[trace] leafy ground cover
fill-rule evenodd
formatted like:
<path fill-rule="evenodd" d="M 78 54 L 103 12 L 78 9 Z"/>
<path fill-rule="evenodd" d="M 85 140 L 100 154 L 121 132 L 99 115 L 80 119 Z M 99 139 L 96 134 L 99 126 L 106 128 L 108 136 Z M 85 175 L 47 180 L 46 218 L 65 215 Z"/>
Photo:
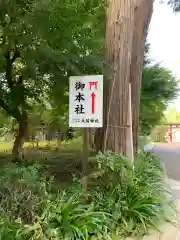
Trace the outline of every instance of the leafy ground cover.
<path fill-rule="evenodd" d="M 93 157 L 90 164 L 91 168 L 89 178 L 88 191 L 85 195 L 81 187 L 81 177 L 80 161 L 82 156 L 76 154 L 72 151 L 68 153 L 68 143 L 65 151 L 58 154 L 53 158 L 49 158 L 40 156 L 37 160 L 37 154 L 34 160 L 27 165 L 7 163 L 2 165 L 0 171 L 0 238 L 9 240 L 13 239 L 22 240 L 28 239 L 33 240 L 55 239 L 74 240 L 88 240 L 123 239 L 131 235 L 140 237 L 147 233 L 149 227 L 158 228 L 158 223 L 168 218 L 166 212 L 167 206 L 174 205 L 165 183 L 165 175 L 164 170 L 161 166 L 159 159 L 149 153 L 140 152 L 135 162 L 134 168 L 130 165 L 128 160 L 121 155 L 110 152 Z"/>

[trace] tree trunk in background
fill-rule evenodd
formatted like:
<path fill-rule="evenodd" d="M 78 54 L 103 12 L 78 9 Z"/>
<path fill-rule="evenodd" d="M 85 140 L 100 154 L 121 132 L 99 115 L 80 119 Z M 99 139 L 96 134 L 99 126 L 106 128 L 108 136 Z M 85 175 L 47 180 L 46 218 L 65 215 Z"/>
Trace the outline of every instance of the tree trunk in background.
<path fill-rule="evenodd" d="M 19 129 L 15 139 L 13 148 L 12 153 L 13 161 L 17 161 L 21 159 L 22 157 L 22 152 L 25 139 L 27 135 L 28 123 L 28 116 L 26 111 L 24 110 L 23 114 L 22 115 L 21 120 L 19 120 Z"/>
<path fill-rule="evenodd" d="M 134 32 L 133 36 L 132 53 L 131 63 L 130 74 L 131 92 L 132 106 L 132 116 L 133 142 L 134 154 L 136 153 L 138 149 L 139 135 L 139 123 L 140 123 L 139 119 L 140 103 L 141 81 L 142 75 L 142 68 L 144 56 L 144 50 L 145 40 L 149 25 L 150 22 L 153 9 L 153 0 L 137 0 L 136 3 L 135 13 L 134 18 Z"/>
<path fill-rule="evenodd" d="M 105 47 L 106 53 L 106 60 L 111 70 L 108 71 L 107 77 L 104 88 L 104 127 L 96 132 L 95 142 L 97 150 L 109 150 L 118 152 L 126 155 L 126 129 L 128 114 L 127 108 L 128 98 L 128 94 L 130 71 L 131 57 L 132 45 L 132 41 L 134 25 L 134 7 L 135 9 L 134 1 L 130 0 L 109 0 L 109 5 L 107 11 L 107 26 Z"/>

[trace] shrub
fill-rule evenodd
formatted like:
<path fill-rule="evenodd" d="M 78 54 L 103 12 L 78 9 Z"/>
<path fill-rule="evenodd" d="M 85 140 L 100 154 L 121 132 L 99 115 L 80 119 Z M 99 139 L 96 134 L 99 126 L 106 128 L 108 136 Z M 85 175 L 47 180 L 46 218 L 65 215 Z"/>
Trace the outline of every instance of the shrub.
<path fill-rule="evenodd" d="M 32 222 L 35 214 L 38 208 L 38 204 L 40 203 L 42 199 L 46 198 L 47 194 L 47 190 L 48 184 L 44 176 L 39 176 L 40 165 L 35 165 L 26 167 L 24 166 L 18 166 L 15 164 L 8 164 L 0 169 L 0 213 L 4 214 L 12 218 L 16 219 L 20 217 L 24 223 L 28 223 Z"/>
<path fill-rule="evenodd" d="M 0 235 L 1 239 L 14 240 L 14 239 L 21 240 L 27 239 L 31 240 L 54 239 L 72 240 L 85 239 L 89 239 L 103 233 L 105 229 L 110 227 L 110 221 L 112 221 L 112 217 L 108 214 L 104 212 L 96 211 L 93 203 L 87 204 L 84 200 L 81 188 L 76 189 L 69 191 L 68 189 L 63 192 L 56 189 L 56 193 L 51 191 L 51 182 L 47 181 L 45 176 L 40 176 L 40 171 L 41 167 L 38 165 L 33 165 L 28 167 L 20 166 L 13 164 L 9 164 L 0 169 L 0 191 L 1 197 L 0 202 L 1 206 L 0 211 Z"/>
<path fill-rule="evenodd" d="M 110 240 L 123 239 L 128 236 L 133 235 L 141 236 L 147 233 L 149 227 L 153 227 L 157 228 L 158 222 L 167 217 L 163 207 L 170 203 L 169 193 L 165 183 L 165 173 L 162 167 L 159 159 L 148 152 L 140 152 L 136 159 L 133 168 L 128 159 L 116 153 L 106 152 L 97 156 L 93 167 L 94 171 L 89 178 L 89 192 L 85 195 L 82 191 L 81 185 L 76 182 L 63 191 L 51 186 L 57 186 L 52 182 L 47 181 L 45 175 L 39 174 L 41 166 L 37 165 L 26 167 L 10 164 L 0 169 L 0 189 L 1 197 L 0 201 L 1 205 L 0 212 L 0 238 L 10 240 L 14 239 L 19 240 L 23 240 L 27 239 L 32 240 L 52 239 L 75 240 Z"/>
<path fill-rule="evenodd" d="M 67 240 L 69 239 L 74 240 L 83 239 L 85 240 L 104 232 L 104 229 L 108 227 L 107 224 L 111 216 L 106 213 L 94 211 L 94 208 L 93 204 L 85 204 L 81 202 L 80 196 L 76 195 L 73 196 L 68 199 L 69 195 L 68 197 L 65 192 L 56 199 L 51 201 L 46 202 L 41 215 L 37 217 L 33 225 L 27 225 L 20 231 L 18 236 L 24 239 L 59 239 Z"/>
<path fill-rule="evenodd" d="M 149 153 L 141 152 L 135 161 L 134 168 L 129 165 L 129 160 L 120 155 L 112 152 L 106 152 L 108 153 L 98 155 L 97 160 L 98 164 L 96 173 L 92 174 L 91 178 L 91 182 L 95 182 L 99 183 L 95 186 L 91 183 L 93 187 L 89 196 L 90 201 L 95 201 L 97 209 L 101 211 L 106 211 L 114 216 L 114 223 L 113 228 L 116 229 L 117 234 L 121 236 L 138 235 L 144 235 L 147 231 L 149 227 L 156 227 L 159 220 L 165 218 L 164 205 L 169 204 L 168 193 L 165 184 L 165 173 L 158 158 Z"/>

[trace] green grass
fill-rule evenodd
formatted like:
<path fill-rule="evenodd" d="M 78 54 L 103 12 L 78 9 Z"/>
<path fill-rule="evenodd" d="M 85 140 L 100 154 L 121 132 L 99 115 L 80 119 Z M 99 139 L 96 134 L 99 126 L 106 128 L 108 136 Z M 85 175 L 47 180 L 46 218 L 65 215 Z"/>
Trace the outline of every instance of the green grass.
<path fill-rule="evenodd" d="M 0 151 L 3 152 L 7 151 L 11 151 L 13 146 L 13 142 L 2 141 L 1 143 L 0 141 Z M 39 147 L 44 148 L 50 145 L 51 146 L 55 146 L 55 141 L 51 141 L 49 145 L 48 141 L 40 141 L 39 143 Z M 24 147 L 27 148 L 33 148 L 33 142 L 25 142 Z M 34 144 L 35 146 L 35 143 Z"/>
<path fill-rule="evenodd" d="M 109 152 L 93 157 L 93 163 L 91 163 L 91 173 L 89 177 L 88 192 L 85 194 L 82 189 L 81 182 L 81 171 L 79 167 L 79 161 L 75 165 L 76 160 L 80 160 L 80 156 L 75 156 L 74 146 L 82 147 L 80 139 L 67 143 L 63 143 L 63 151 L 58 153 L 58 156 L 44 160 L 37 158 L 29 165 L 18 165 L 10 163 L 1 166 L 0 171 L 0 238 L 9 240 L 12 239 L 22 240 L 26 239 L 33 240 L 51 239 L 76 240 L 101 240 L 105 239 L 114 240 L 123 239 L 128 236 L 135 235 L 140 237 L 148 232 L 149 227 L 157 228 L 159 222 L 163 222 L 167 217 L 165 209 L 172 204 L 171 196 L 166 188 L 164 180 L 165 173 L 161 167 L 159 159 L 148 153 L 141 152 L 136 160 L 134 170 L 129 163 L 129 160 L 118 154 Z"/>
<path fill-rule="evenodd" d="M 40 149 L 47 150 L 45 149 L 49 150 L 53 149 L 58 148 L 61 150 L 73 151 L 74 150 L 81 150 L 82 146 L 82 138 L 80 137 L 75 139 L 67 141 L 64 141 L 59 144 L 58 143 L 56 140 L 50 141 L 39 141 L 38 144 L 38 148 Z M 0 144 L 0 152 L 9 152 L 11 151 L 13 146 L 13 142 L 1 141 Z M 31 149 L 36 148 L 36 142 L 25 142 L 24 147 L 26 149 Z"/>
<path fill-rule="evenodd" d="M 12 149 L 13 143 L 12 142 L 8 142 L 2 141 L 4 142 L 0 142 L 0 152 L 11 151 Z"/>
<path fill-rule="evenodd" d="M 1 165 L 0 172 L 0 216 L 1 220 L 0 225 L 0 238 L 9 240 L 14 239 L 22 240 L 26 239 L 33 240 L 49 239 L 82 240 L 100 240 L 107 239 L 112 240 L 126 237 L 131 235 L 142 236 L 148 232 L 149 227 L 157 228 L 161 222 L 166 220 L 169 213 L 172 213 L 172 208 L 167 206 L 172 205 L 172 199 L 165 186 L 164 177 L 165 173 L 160 164 L 160 160 L 149 153 L 140 152 L 135 162 L 134 170 L 129 163 L 129 160 L 118 154 L 109 152 L 90 158 L 90 173 L 88 187 L 88 191 L 85 195 L 82 190 L 81 181 L 82 176 L 81 172 L 82 148 L 82 138 L 78 138 L 71 141 L 63 142 L 59 145 L 55 141 L 49 142 L 40 142 L 38 148 L 32 146 L 32 143 L 25 143 L 25 164 L 17 165 L 4 161 L 4 165 Z M 1 152 L 9 151 L 12 147 L 12 143 L 2 142 L 0 145 Z M 95 154 L 90 152 L 90 156 Z M 8 160 L 8 154 L 6 160 Z"/>

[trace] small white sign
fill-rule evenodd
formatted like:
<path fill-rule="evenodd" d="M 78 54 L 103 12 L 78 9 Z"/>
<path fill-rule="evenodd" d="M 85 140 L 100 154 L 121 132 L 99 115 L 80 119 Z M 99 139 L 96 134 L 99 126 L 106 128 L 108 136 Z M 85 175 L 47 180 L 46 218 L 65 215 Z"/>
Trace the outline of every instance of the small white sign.
<path fill-rule="evenodd" d="M 70 77 L 69 82 L 69 127 L 86 128 L 98 128 L 103 127 L 103 76 L 101 75 L 94 75 L 90 76 L 74 76 Z"/>

